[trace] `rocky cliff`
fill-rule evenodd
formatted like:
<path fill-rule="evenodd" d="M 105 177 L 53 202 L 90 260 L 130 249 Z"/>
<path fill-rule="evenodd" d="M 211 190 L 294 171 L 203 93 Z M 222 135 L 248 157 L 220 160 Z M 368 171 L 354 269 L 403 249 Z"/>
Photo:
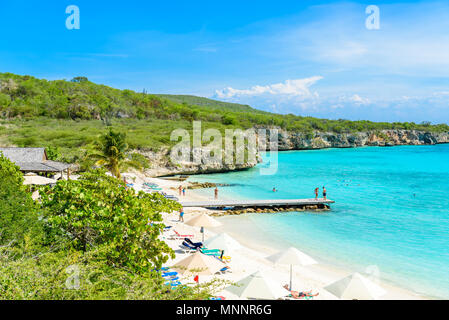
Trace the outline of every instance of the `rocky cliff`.
<path fill-rule="evenodd" d="M 304 150 L 330 148 L 347 148 L 369 146 L 387 146 L 410 145 L 431 145 L 443 143 L 449 143 L 449 132 L 444 132 L 440 133 L 409 130 L 387 130 L 367 132 L 346 133 L 317 132 L 308 134 L 295 132 L 288 132 L 279 130 L 278 136 L 279 142 L 279 151 L 294 150 Z M 181 174 L 195 174 L 225 172 L 248 169 L 257 165 L 260 161 L 259 157 L 254 161 L 249 161 L 241 165 L 227 164 L 223 164 L 218 161 L 206 161 L 203 159 L 200 164 L 189 161 L 185 161 L 177 164 L 170 162 L 170 149 L 164 149 L 157 152 L 149 151 L 142 151 L 138 152 L 149 158 L 152 167 L 144 172 L 148 176 L 159 176 Z M 192 153 L 199 152 L 199 150 L 193 150 Z"/>
<path fill-rule="evenodd" d="M 254 161 L 248 161 L 242 164 L 224 164 L 219 161 L 214 161 L 202 159 L 201 163 L 196 163 L 192 161 L 184 161 L 176 164 L 171 161 L 170 156 L 170 152 L 168 149 L 164 149 L 158 152 L 148 151 L 141 151 L 139 152 L 148 158 L 151 164 L 151 168 L 146 170 L 145 171 L 145 175 L 153 177 L 182 174 L 185 175 L 193 174 L 212 173 L 227 172 L 248 169 L 254 167 L 261 161 L 259 157 Z"/>
<path fill-rule="evenodd" d="M 449 132 L 438 133 L 434 132 L 427 132 L 411 130 L 384 130 L 380 131 L 365 132 L 349 133 L 342 133 L 316 132 L 313 134 L 306 134 L 302 133 L 279 131 L 279 150 L 299 150 L 312 149 L 335 148 L 347 148 L 367 146 L 387 146 L 410 145 L 431 145 L 443 143 L 449 143 Z"/>

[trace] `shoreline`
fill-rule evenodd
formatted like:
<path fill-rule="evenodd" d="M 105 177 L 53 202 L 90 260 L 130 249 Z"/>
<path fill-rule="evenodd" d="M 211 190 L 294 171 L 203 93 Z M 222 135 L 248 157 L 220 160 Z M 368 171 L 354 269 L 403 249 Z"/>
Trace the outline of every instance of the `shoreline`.
<path fill-rule="evenodd" d="M 277 247 L 273 242 L 268 243 L 263 238 L 256 235 L 263 235 L 263 233 L 257 232 L 257 226 L 251 225 L 242 222 L 249 214 L 239 216 L 225 216 L 217 218 L 223 225 L 220 227 L 212 229 L 206 233 L 206 237 L 214 234 L 223 232 L 227 233 L 241 243 L 245 248 L 245 259 L 239 259 L 248 267 L 254 266 L 256 270 L 262 267 L 268 269 L 267 272 L 272 278 L 279 279 L 286 283 L 289 273 L 288 268 L 275 267 L 263 258 L 280 250 L 285 249 L 280 243 Z M 294 267 L 294 283 L 296 282 L 295 288 L 302 290 L 311 290 L 323 293 L 319 290 L 324 286 L 348 275 L 354 272 L 346 268 L 330 264 L 325 262 L 309 267 Z M 171 189 L 181 185 L 189 185 L 188 181 L 183 182 L 166 180 L 158 178 L 150 178 L 150 180 L 156 183 L 167 193 L 178 197 L 188 201 L 201 201 L 213 199 L 213 189 L 208 189 L 207 193 L 205 189 L 186 189 L 186 196 L 179 196 L 178 191 Z M 400 287 L 381 278 L 378 282 L 388 293 L 382 298 L 386 300 L 412 300 L 433 299 L 437 298 L 418 293 L 406 288 Z M 192 216 L 202 212 L 212 213 L 216 211 L 201 208 L 185 208 L 185 220 L 187 221 Z M 320 299 L 331 299 L 335 298 L 330 295 L 322 294 Z M 199 231 L 183 225 L 183 229 L 193 231 Z M 318 256 L 312 256 L 319 261 L 324 261 Z M 301 247 L 296 246 L 300 251 Z M 238 275 L 234 274 L 234 278 Z"/>

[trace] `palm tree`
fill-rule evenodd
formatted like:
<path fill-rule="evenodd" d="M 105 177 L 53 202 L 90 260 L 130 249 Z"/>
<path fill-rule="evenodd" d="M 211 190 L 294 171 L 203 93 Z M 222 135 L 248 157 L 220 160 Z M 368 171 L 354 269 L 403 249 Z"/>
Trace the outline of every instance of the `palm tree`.
<path fill-rule="evenodd" d="M 98 153 L 93 153 L 89 154 L 88 158 L 96 160 L 95 165 L 105 167 L 111 174 L 120 179 L 121 177 L 121 170 L 125 170 L 130 167 L 138 169 L 142 169 L 143 165 L 138 162 L 133 160 L 128 155 L 129 148 L 126 142 L 126 133 L 114 132 L 111 128 L 107 133 L 101 136 L 100 140 L 96 144 L 96 145 L 100 152 Z"/>

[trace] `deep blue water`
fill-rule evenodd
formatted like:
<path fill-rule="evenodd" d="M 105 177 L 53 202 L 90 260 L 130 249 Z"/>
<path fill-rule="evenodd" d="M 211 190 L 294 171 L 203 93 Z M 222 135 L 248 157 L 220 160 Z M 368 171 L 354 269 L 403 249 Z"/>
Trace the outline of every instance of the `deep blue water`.
<path fill-rule="evenodd" d="M 379 268 L 381 278 L 418 292 L 437 297 L 449 298 L 449 203 L 447 195 L 449 191 L 449 145 L 431 146 L 403 146 L 387 148 L 373 147 L 349 149 L 332 149 L 309 151 L 278 152 L 278 172 L 273 175 L 261 175 L 260 169 L 268 164 L 261 164 L 257 167 L 246 171 L 192 177 L 190 180 L 228 183 L 234 186 L 220 188 L 220 195 L 236 198 L 266 199 L 313 198 L 315 187 L 326 186 L 329 198 L 336 201 L 331 211 L 323 214 L 304 213 L 254 214 L 250 217 L 253 223 L 266 232 L 268 237 L 286 246 L 293 245 L 321 260 L 355 270 L 363 271 L 373 265 Z M 277 193 L 272 192 L 273 187 L 279 189 Z M 237 224 L 240 217 L 235 217 Z"/>

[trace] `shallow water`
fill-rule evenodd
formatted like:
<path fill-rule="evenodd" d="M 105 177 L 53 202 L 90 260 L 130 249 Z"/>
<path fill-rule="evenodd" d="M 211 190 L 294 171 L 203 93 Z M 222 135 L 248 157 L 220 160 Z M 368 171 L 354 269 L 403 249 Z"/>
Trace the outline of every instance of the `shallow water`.
<path fill-rule="evenodd" d="M 369 147 L 365 148 L 278 152 L 278 172 L 274 175 L 262 175 L 260 170 L 267 164 L 245 171 L 191 177 L 190 181 L 206 181 L 233 184 L 233 186 L 220 188 L 220 195 L 225 197 L 259 199 L 313 198 L 315 187 L 327 186 L 328 198 L 336 201 L 330 212 L 322 214 L 306 213 L 256 214 L 235 218 L 236 224 L 241 218 L 248 219 L 260 230 L 265 233 L 267 240 L 276 242 L 274 246 L 295 246 L 326 263 L 332 263 L 352 270 L 372 272 L 377 269 L 381 278 L 417 292 L 436 297 L 449 298 L 449 202 L 446 195 L 449 188 L 449 145 L 431 146 L 405 146 L 386 148 Z M 272 192 L 273 187 L 279 189 L 277 193 Z"/>

